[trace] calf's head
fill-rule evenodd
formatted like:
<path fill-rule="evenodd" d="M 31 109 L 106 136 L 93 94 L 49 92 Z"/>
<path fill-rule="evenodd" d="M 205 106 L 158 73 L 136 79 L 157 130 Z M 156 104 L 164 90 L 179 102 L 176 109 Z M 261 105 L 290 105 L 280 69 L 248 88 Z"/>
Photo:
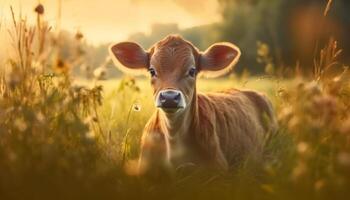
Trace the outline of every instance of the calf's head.
<path fill-rule="evenodd" d="M 189 42 L 183 39 L 179 36 L 175 36 L 171 35 L 160 41 L 154 45 L 147 51 L 137 44 L 132 42 L 124 42 L 113 45 L 109 49 L 114 62 L 122 71 L 129 72 L 133 74 L 148 71 L 153 89 L 156 106 L 166 112 L 179 112 L 187 107 L 192 101 L 195 94 L 196 80 L 198 73 L 203 73 L 204 75 L 217 77 L 226 73 L 236 64 L 241 54 L 239 49 L 231 43 L 215 43 L 204 52 L 201 52 Z"/>

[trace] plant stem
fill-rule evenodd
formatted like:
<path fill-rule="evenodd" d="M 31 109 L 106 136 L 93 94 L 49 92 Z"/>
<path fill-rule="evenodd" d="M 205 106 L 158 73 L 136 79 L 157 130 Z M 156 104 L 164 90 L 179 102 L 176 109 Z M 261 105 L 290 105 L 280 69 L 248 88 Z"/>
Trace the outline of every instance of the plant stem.
<path fill-rule="evenodd" d="M 123 156 L 122 160 L 122 164 L 124 164 L 126 159 L 127 142 L 127 138 L 130 131 L 130 129 L 128 127 L 131 114 L 132 108 L 133 108 L 133 104 L 132 104 L 129 109 L 127 118 L 127 122 L 126 123 L 124 135 L 125 135 L 124 138 Z"/>

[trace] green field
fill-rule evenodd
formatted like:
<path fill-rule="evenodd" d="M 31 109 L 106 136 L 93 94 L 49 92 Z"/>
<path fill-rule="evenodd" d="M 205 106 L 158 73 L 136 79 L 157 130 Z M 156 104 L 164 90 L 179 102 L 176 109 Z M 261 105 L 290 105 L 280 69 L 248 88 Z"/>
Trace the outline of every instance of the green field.
<path fill-rule="evenodd" d="M 133 104 L 137 104 L 141 106 L 141 110 L 138 112 L 131 112 L 129 126 L 131 135 L 138 136 L 133 139 L 139 142 L 143 127 L 154 110 L 154 102 L 150 85 L 149 80 L 145 78 L 137 79 L 131 79 L 127 76 L 121 84 L 121 80 L 114 80 L 100 81 L 97 83 L 103 86 L 105 92 L 103 93 L 104 99 L 101 109 L 100 114 L 103 119 L 101 122 L 104 124 L 103 127 L 107 128 L 107 131 L 117 135 L 123 134 L 123 129 L 125 125 L 125 121 L 128 117 L 129 111 Z M 198 91 L 200 92 L 219 91 L 231 88 L 250 89 L 254 89 L 265 93 L 275 100 L 277 88 L 282 87 L 282 84 L 272 80 L 257 78 L 251 78 L 244 81 L 240 81 L 233 79 L 225 79 L 199 79 L 197 83 Z M 80 84 L 87 85 L 97 84 L 95 83 L 88 83 L 80 80 Z M 136 142 L 133 146 L 138 146 Z M 135 83 L 131 80 L 135 80 Z"/>
<path fill-rule="evenodd" d="M 101 118 L 101 123 L 105 133 L 110 132 L 116 139 L 121 144 L 126 130 L 130 131 L 131 148 L 138 149 L 140 139 L 143 128 L 155 108 L 154 106 L 153 93 L 148 78 L 142 78 L 137 79 L 126 77 L 121 80 L 113 80 L 99 81 L 94 83 L 90 83 L 86 81 L 77 81 L 77 84 L 85 85 L 91 87 L 95 84 L 101 85 L 104 89 L 103 95 L 104 99 L 101 107 L 98 113 Z M 272 101 L 276 101 L 276 97 L 278 89 L 284 87 L 289 81 L 285 81 L 282 83 L 276 80 L 256 77 L 243 80 L 239 80 L 232 78 L 210 79 L 199 79 L 197 83 L 198 92 L 211 92 L 220 91 L 232 88 L 247 89 L 257 90 L 266 94 L 270 97 Z M 132 108 L 134 104 L 138 105 L 142 109 L 135 113 Z M 133 157 L 137 156 L 138 150 L 131 150 Z M 126 123 L 128 117 L 130 122 Z"/>
<path fill-rule="evenodd" d="M 79 54 L 82 36 L 78 35 L 73 38 L 78 43 L 73 52 L 79 51 L 77 58 L 65 57 L 61 55 L 62 46 L 59 35 L 49 34 L 50 28 L 43 18 L 41 5 L 37 11 L 37 26 L 30 26 L 23 17 L 16 18 L 12 10 L 12 27 L 8 31 L 11 37 L 13 55 L 0 65 L 0 199 L 202 199 L 274 199 L 278 200 L 311 199 L 348 199 L 350 195 L 350 78 L 349 67 L 338 60 L 340 53 L 335 40 L 330 39 L 328 44 L 320 49 L 320 56 L 315 56 L 313 65 L 307 73 L 303 74 L 298 67 L 288 67 L 289 73 L 283 73 L 284 67 L 274 65 L 265 48 L 266 76 L 249 76 L 244 73 L 216 79 L 198 78 L 197 87 L 200 92 L 218 91 L 230 88 L 251 89 L 265 93 L 271 99 L 279 125 L 277 133 L 269 136 L 264 149 L 264 160 L 257 162 L 246 159 L 227 172 L 202 171 L 196 168 L 188 170 L 176 169 L 171 177 L 164 176 L 158 179 L 134 176 L 135 164 L 139 154 L 140 140 L 143 128 L 155 108 L 149 81 L 145 78 L 134 78 L 126 75 L 119 79 L 101 80 L 99 76 L 91 76 L 89 80 L 74 77 L 72 71 L 79 65 L 74 63 L 87 58 Z"/>
<path fill-rule="evenodd" d="M 133 176 L 134 163 L 138 156 L 140 139 L 143 127 L 154 110 L 152 95 L 148 80 L 144 78 L 136 79 L 128 76 L 118 80 L 94 81 L 75 80 L 64 75 L 43 76 L 42 74 L 31 73 L 20 82 L 16 83 L 15 88 L 3 76 L 2 87 L 0 132 L 2 135 L 0 144 L 1 194 L 5 199 L 20 198 L 27 196 L 31 199 L 79 198 L 92 199 L 100 198 L 145 199 L 162 199 L 170 196 L 174 199 L 232 199 L 232 197 L 247 199 L 341 199 L 349 194 L 348 188 L 350 184 L 349 123 L 349 101 L 350 95 L 349 75 L 346 71 L 335 77 L 323 77 L 321 81 L 309 80 L 299 77 L 284 79 L 256 77 L 247 77 L 212 79 L 199 79 L 197 83 L 199 91 L 220 91 L 228 88 L 253 89 L 267 94 L 273 103 L 280 127 L 278 132 L 269 139 L 265 147 L 265 160 L 261 163 L 252 163 L 249 159 L 227 173 L 207 172 L 194 170 L 190 172 L 176 171 L 175 176 L 166 182 L 159 180 L 151 180 Z"/>

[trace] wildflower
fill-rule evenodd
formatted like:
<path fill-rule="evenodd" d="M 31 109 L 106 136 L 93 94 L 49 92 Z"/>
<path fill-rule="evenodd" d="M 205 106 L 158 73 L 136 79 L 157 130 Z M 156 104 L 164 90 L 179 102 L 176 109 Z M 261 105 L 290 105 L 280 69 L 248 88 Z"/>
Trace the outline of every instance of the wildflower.
<path fill-rule="evenodd" d="M 77 31 L 77 33 L 75 35 L 75 39 L 79 41 L 79 40 L 83 39 L 84 35 L 79 31 Z"/>
<path fill-rule="evenodd" d="M 59 73 L 67 73 L 69 68 L 67 63 L 63 60 L 59 58 L 56 60 L 55 66 L 55 70 Z"/>
<path fill-rule="evenodd" d="M 44 6 L 42 4 L 38 4 L 35 8 L 35 10 L 34 10 L 37 14 L 42 15 L 43 15 L 45 10 L 44 11 Z"/>

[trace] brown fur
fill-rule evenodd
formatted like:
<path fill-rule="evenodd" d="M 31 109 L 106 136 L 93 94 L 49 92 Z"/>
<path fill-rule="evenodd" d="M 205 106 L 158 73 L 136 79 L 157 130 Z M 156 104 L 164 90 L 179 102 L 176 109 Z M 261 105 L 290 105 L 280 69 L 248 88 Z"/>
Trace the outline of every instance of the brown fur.
<path fill-rule="evenodd" d="M 142 148 L 141 159 L 148 159 L 155 157 L 167 166 L 173 165 L 177 166 L 188 163 L 192 163 L 201 166 L 213 168 L 226 169 L 231 165 L 237 164 L 238 161 L 247 156 L 260 157 L 263 149 L 263 144 L 266 133 L 275 131 L 276 125 L 271 105 L 264 96 L 253 91 L 246 91 L 233 90 L 221 93 L 196 94 L 196 96 L 186 114 L 173 122 L 175 129 L 169 129 L 166 124 L 168 119 L 172 120 L 171 116 L 167 117 L 158 111 L 153 116 L 146 125 L 142 140 Z M 153 148 L 147 149 L 151 143 L 156 143 L 164 149 L 155 155 L 142 155 L 146 152 Z M 270 125 L 265 125 L 262 119 L 265 112 L 271 118 Z M 149 137 L 153 137 L 154 133 L 161 135 L 162 140 L 150 140 Z M 180 150 L 173 150 L 171 144 L 179 145 L 175 143 L 183 143 Z"/>
<path fill-rule="evenodd" d="M 212 72 L 221 74 L 231 69 L 238 60 L 240 53 L 239 49 L 233 45 L 225 43 L 216 44 L 203 53 L 199 52 L 192 44 L 178 36 L 169 36 L 155 45 L 148 51 L 148 59 L 144 64 L 146 68 L 152 67 L 158 72 L 157 77 L 152 78 L 151 82 L 155 96 L 160 90 L 172 88 L 183 92 L 187 105 L 181 112 L 169 113 L 159 109 L 155 112 L 145 127 L 142 139 L 140 162 L 140 173 L 161 167 L 175 168 L 185 164 L 192 163 L 199 166 L 217 169 L 226 169 L 248 155 L 259 158 L 263 150 L 263 144 L 266 133 L 275 131 L 277 125 L 270 102 L 265 96 L 253 91 L 242 91 L 234 89 L 218 93 L 201 94 L 196 92 L 196 78 L 189 78 L 186 74 L 189 69 L 194 66 L 201 72 Z"/>

